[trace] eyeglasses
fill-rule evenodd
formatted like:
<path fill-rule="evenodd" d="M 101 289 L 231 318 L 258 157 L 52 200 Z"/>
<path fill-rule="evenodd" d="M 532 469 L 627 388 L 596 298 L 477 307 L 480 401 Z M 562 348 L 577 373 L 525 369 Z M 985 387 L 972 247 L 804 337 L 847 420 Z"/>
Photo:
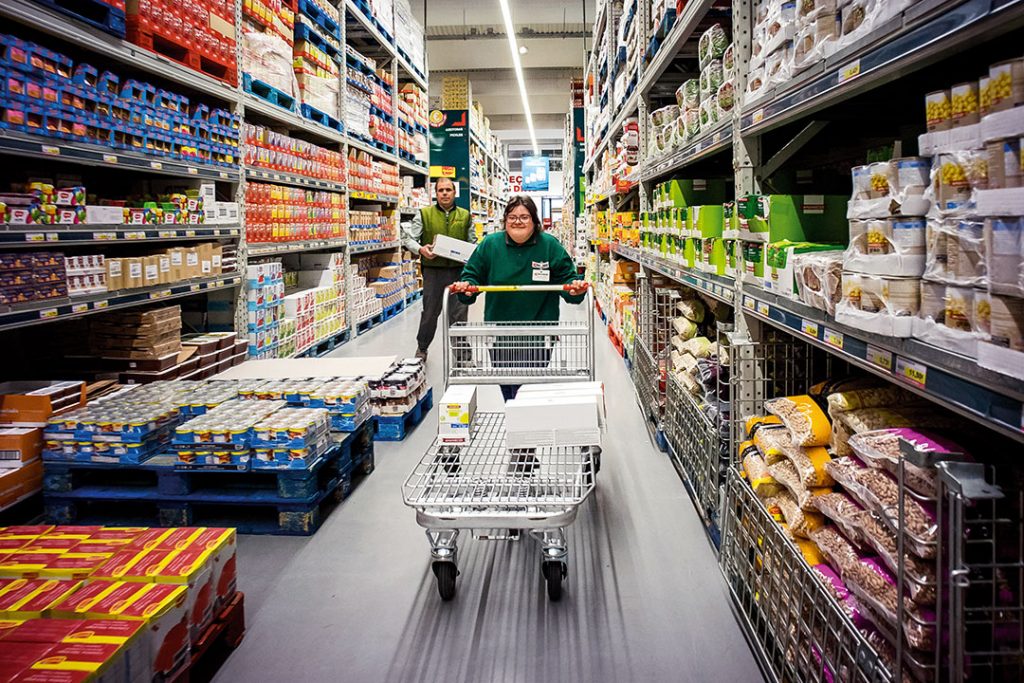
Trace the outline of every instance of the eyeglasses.
<path fill-rule="evenodd" d="M 525 216 L 521 215 L 510 215 L 506 217 L 507 222 L 512 223 L 526 224 L 532 221 L 532 217 L 528 215 Z"/>

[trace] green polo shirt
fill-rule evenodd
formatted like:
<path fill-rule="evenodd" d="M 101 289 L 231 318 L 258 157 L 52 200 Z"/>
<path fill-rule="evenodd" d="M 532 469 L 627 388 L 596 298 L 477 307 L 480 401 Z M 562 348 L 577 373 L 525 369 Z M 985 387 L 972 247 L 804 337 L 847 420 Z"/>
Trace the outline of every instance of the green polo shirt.
<path fill-rule="evenodd" d="M 561 243 L 550 234 L 536 231 L 528 241 L 521 245 L 511 241 L 503 230 L 489 235 L 477 246 L 462 272 L 461 280 L 479 286 L 492 285 L 568 284 L 578 279 L 576 267 Z M 582 303 L 585 294 L 573 296 L 563 292 L 501 292 L 487 294 L 483 319 L 488 322 L 526 321 L 535 322 L 550 322 L 559 320 L 559 298 L 574 304 Z M 462 303 L 472 304 L 477 295 L 460 295 Z M 544 272 L 548 273 L 548 280 L 543 279 Z"/>

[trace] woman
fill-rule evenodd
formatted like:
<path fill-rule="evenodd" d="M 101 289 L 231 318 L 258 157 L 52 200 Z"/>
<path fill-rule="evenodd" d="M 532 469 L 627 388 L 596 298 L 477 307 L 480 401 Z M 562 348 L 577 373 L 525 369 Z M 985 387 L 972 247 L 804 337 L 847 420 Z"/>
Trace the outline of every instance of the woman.
<path fill-rule="evenodd" d="M 560 298 L 577 305 L 583 301 L 587 285 L 578 279 L 575 265 L 564 248 L 555 237 L 543 232 L 534 200 L 525 196 L 513 196 L 504 210 L 504 230 L 487 236 L 476 248 L 463 270 L 461 280 L 452 286 L 452 291 L 459 294 L 459 299 L 466 304 L 472 304 L 478 295 L 465 293 L 470 286 L 555 284 L 570 285 L 568 292 L 491 292 L 486 298 L 484 317 L 485 322 L 554 322 L 558 320 Z M 490 354 L 494 367 L 547 367 L 552 351 L 545 338 L 539 336 L 535 339 L 515 341 L 528 343 L 513 347 L 512 337 L 498 337 Z M 520 385 L 501 385 L 502 394 L 506 401 L 515 397 Z"/>

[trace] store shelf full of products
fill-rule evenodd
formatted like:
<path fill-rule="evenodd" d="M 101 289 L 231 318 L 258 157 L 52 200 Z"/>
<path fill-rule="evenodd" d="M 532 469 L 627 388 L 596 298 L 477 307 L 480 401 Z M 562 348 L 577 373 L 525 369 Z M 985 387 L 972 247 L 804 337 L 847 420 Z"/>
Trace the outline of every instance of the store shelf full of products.
<path fill-rule="evenodd" d="M 19 75 L 3 93 L 27 109 L 12 108 L 0 129 L 0 156 L 30 157 L 36 178 L 47 167 L 66 178 L 74 167 L 94 167 L 100 202 L 125 206 L 125 223 L 85 221 L 85 205 L 57 211 L 58 216 L 77 214 L 68 224 L 46 217 L 53 207 L 17 209 L 14 220 L 0 219 L 0 244 L 16 250 L 69 248 L 76 257 L 87 246 L 100 245 L 130 256 L 145 252 L 145 243 L 206 242 L 223 245 L 226 271 L 219 280 L 190 280 L 165 286 L 56 298 L 19 303 L 3 313 L 2 329 L 80 315 L 95 310 L 141 306 L 148 302 L 238 288 L 230 296 L 234 325 L 224 320 L 224 296 L 217 297 L 218 329 L 246 330 L 247 265 L 251 259 L 267 260 L 312 252 L 336 252 L 346 272 L 337 282 L 350 282 L 350 254 L 397 250 L 398 212 L 392 211 L 409 189 L 421 186 L 428 171 L 422 156 L 425 144 L 426 92 L 423 35 L 408 6 L 369 9 L 362 3 L 299 3 L 298 8 L 273 10 L 274 42 L 258 52 L 297 73 L 291 84 L 273 79 L 275 72 L 249 73 L 265 66 L 247 61 L 253 52 L 234 48 L 248 40 L 250 22 L 266 30 L 269 19 L 233 2 L 230 10 L 187 0 L 193 14 L 211 13 L 192 43 L 181 43 L 165 29 L 163 0 L 129 14 L 127 40 L 110 34 L 42 3 L 14 0 L 0 6 L 11 51 L 4 55 L 17 61 L 22 40 L 35 40 L 24 53 L 57 61 L 23 66 L 5 61 L 1 69 Z M 345 104 L 346 49 L 375 63 L 375 71 L 360 74 L 377 87 L 366 106 L 380 124 L 366 136 L 354 137 Z M 108 95 L 125 98 L 133 126 L 152 110 L 169 121 L 108 133 L 71 109 Z M 207 217 L 184 223 L 159 190 L 203 187 Z M 24 89 L 24 83 L 43 78 L 67 78 L 63 102 L 53 102 L 49 90 Z M 423 138 L 416 152 L 385 126 L 398 130 L 399 110 L 408 120 L 400 135 Z M 301 190 L 317 215 L 299 223 L 298 198 L 290 188 Z M 126 202 L 108 192 L 120 182 L 134 198 Z M 315 63 L 317 76 L 337 74 L 338 85 L 311 80 Z M 146 208 L 127 208 L 148 192 Z M 230 37 L 206 43 L 207 34 Z M 402 176 L 420 179 L 403 187 Z M 386 168 L 379 173 L 367 158 Z M 337 109 L 328 99 L 337 91 Z M 358 227 L 358 243 L 348 232 Z"/>
<path fill-rule="evenodd" d="M 1019 582 L 1024 552 L 1019 464 L 1000 457 L 1024 445 L 1024 296 L 1020 242 L 1019 140 L 1024 134 L 1024 3 L 1014 0 L 902 0 L 890 3 L 788 3 L 765 0 L 687 2 L 678 15 L 656 2 L 640 8 L 648 59 L 642 63 L 635 111 L 607 110 L 623 93 L 602 75 L 615 54 L 632 48 L 627 12 L 599 6 L 585 99 L 588 128 L 587 197 L 580 214 L 587 268 L 613 347 L 625 358 L 653 438 L 672 458 L 716 549 L 738 618 L 768 681 L 811 681 L 1014 680 L 1024 675 L 1024 642 L 985 638 L 1002 614 L 1024 615 L 1024 595 L 1019 587 L 994 597 L 979 589 L 987 580 Z M 821 407 L 821 435 L 803 440 L 784 408 L 805 400 Z M 939 520 L 935 539 L 923 547 L 914 516 L 920 504 Z M 998 561 L 983 560 L 964 549 L 982 526 Z M 625 115 L 639 116 L 639 144 L 615 144 Z M 859 530 L 835 507 L 842 499 L 868 512 Z M 842 558 L 881 557 L 869 574 Z M 939 580 L 948 570 L 972 577 L 957 587 Z M 783 436 L 776 451 L 763 431 L 765 424 Z M 802 456 L 823 458 L 808 470 Z"/>

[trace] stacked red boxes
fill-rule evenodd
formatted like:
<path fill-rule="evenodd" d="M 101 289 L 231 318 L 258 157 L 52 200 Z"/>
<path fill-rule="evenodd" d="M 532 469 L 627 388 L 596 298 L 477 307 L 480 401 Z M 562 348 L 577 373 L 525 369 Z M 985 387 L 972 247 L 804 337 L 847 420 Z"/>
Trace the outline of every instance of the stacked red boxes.
<path fill-rule="evenodd" d="M 349 156 L 349 188 L 353 190 L 392 196 L 398 195 L 400 190 L 400 179 L 397 165 L 375 160 L 373 156 L 361 151 L 351 150 Z"/>
<path fill-rule="evenodd" d="M 144 48 L 174 60 L 192 69 L 233 85 L 237 85 L 237 66 L 233 0 L 127 0 L 127 40 Z"/>
<path fill-rule="evenodd" d="M 340 193 L 325 191 L 315 191 L 264 183 L 250 183 L 246 185 L 245 199 L 246 233 L 248 241 L 252 243 L 289 242 L 322 239 L 342 239 L 346 237 L 345 196 Z"/>

